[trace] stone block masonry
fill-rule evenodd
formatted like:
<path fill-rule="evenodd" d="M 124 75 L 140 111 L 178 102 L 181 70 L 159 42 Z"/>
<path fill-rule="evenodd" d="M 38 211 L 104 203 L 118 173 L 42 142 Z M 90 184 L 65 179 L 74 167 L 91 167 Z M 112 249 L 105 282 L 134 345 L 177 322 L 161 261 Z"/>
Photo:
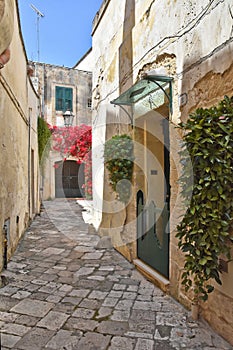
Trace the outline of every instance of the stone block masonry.
<path fill-rule="evenodd" d="M 157 350 L 161 349 L 172 350 L 176 349 L 229 350 L 233 347 L 211 330 L 205 323 L 192 321 L 187 310 L 143 277 L 125 258 L 112 248 L 95 249 L 100 239 L 98 235 L 88 233 L 88 226 L 83 222 L 81 209 L 75 201 L 56 200 L 44 203 L 45 210 L 34 221 L 21 242 L 5 273 L 8 284 L 0 289 L 0 321 L 2 349 L 27 350 L 37 349 L 98 350 Z M 64 218 L 61 226 L 60 219 Z"/>

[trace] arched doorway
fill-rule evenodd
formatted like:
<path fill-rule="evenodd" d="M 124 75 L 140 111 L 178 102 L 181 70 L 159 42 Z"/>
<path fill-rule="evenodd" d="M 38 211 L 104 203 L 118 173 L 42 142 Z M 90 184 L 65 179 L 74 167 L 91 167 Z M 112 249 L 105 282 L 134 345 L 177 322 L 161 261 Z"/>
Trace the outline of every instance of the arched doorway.
<path fill-rule="evenodd" d="M 61 161 L 55 163 L 55 197 L 58 198 L 65 198 L 63 197 L 70 198 L 83 197 L 82 190 L 82 186 L 84 183 L 84 164 L 78 164 L 76 161 L 68 160 L 63 162 Z"/>

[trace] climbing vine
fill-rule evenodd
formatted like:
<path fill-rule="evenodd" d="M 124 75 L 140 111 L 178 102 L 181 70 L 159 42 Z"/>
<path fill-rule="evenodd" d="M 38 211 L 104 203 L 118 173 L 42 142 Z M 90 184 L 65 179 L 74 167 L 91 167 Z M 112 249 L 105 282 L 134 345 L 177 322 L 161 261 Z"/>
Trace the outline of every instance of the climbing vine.
<path fill-rule="evenodd" d="M 43 157 L 44 155 L 45 157 L 45 153 L 46 149 L 49 149 L 48 144 L 51 136 L 51 132 L 46 121 L 42 118 L 40 117 L 38 117 L 38 125 L 37 129 L 38 135 L 38 144 L 39 160 L 41 165 Z"/>
<path fill-rule="evenodd" d="M 218 258 L 222 255 L 231 260 L 230 251 L 232 246 L 233 238 L 231 233 L 233 214 L 233 205 L 232 198 L 233 192 L 232 181 L 233 159 L 233 97 L 230 98 L 225 96 L 224 100 L 220 102 L 218 106 L 207 109 L 198 109 L 189 118 L 186 123 L 181 123 L 179 126 L 185 133 L 184 139 L 186 148 L 191 159 L 193 174 L 193 184 L 190 183 L 190 168 L 185 166 L 180 180 L 184 202 L 186 202 L 190 193 L 190 187 L 192 187 L 192 196 L 190 205 L 182 221 L 177 228 L 178 232 L 176 236 L 179 240 L 179 247 L 185 254 L 185 260 L 184 271 L 182 275 L 182 282 L 187 292 L 193 286 L 194 294 L 194 301 L 199 299 L 208 300 L 208 294 L 214 290 L 211 280 L 215 280 L 218 284 L 222 284 L 220 276 L 221 270 Z M 183 164 L 188 164 L 185 150 L 183 148 L 180 153 Z"/>
<path fill-rule="evenodd" d="M 131 137 L 125 133 L 121 135 L 116 135 L 107 141 L 105 145 L 104 155 L 106 166 L 109 172 L 109 178 L 112 189 L 116 192 L 118 200 L 125 203 L 129 200 L 131 193 L 131 184 L 133 169 L 133 162 L 134 158 L 133 151 L 133 142 Z"/>

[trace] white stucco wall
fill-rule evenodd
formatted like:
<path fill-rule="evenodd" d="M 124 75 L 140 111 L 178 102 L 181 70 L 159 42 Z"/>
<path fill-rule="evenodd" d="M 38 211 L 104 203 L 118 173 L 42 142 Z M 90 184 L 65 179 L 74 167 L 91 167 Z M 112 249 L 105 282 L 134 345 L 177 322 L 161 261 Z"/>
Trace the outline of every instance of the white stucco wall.
<path fill-rule="evenodd" d="M 94 64 L 93 59 L 92 49 L 90 49 L 78 62 L 74 67 L 75 69 L 79 70 L 88 71 L 92 72 L 94 68 Z"/>

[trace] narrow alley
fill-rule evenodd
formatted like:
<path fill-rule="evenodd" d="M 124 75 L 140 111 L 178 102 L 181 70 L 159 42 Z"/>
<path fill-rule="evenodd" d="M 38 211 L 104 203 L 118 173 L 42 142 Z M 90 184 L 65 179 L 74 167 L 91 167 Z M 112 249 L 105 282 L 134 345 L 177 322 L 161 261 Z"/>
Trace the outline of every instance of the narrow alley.
<path fill-rule="evenodd" d="M 189 313 L 179 304 L 145 279 L 128 261 L 112 248 L 104 249 L 98 243 L 100 239 L 82 220 L 82 208 L 73 200 L 55 200 L 45 202 L 43 211 L 32 223 L 3 274 L 6 285 L 0 289 L 0 309 L 1 349 L 18 349 L 36 350 L 40 349 L 121 350 L 170 350 L 174 349 L 203 350 L 231 350 L 231 346 L 218 336 L 204 323 L 192 321 Z"/>

